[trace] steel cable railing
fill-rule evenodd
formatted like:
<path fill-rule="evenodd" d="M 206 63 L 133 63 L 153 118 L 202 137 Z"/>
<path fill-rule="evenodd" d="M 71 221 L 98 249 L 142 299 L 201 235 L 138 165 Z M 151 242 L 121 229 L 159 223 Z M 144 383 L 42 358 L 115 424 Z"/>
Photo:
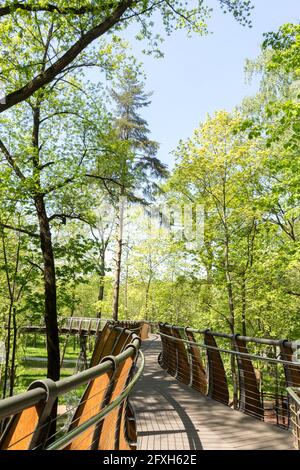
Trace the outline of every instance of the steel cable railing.
<path fill-rule="evenodd" d="M 299 450 L 300 450 L 300 388 L 296 388 L 290 387 L 287 390 L 288 392 L 290 408 L 291 422 L 292 431 L 294 440 L 294 447 Z"/>
<path fill-rule="evenodd" d="M 107 324 L 97 341 L 96 353 L 93 357 L 92 367 L 71 377 L 55 382 L 48 379 L 34 382 L 26 392 L 0 401 L 0 420 L 11 417 L 0 439 L 0 449 L 60 449 L 64 448 L 73 449 L 89 449 L 93 448 L 111 450 L 118 448 L 129 450 L 135 448 L 136 434 L 134 420 L 128 399 L 129 394 L 142 372 L 144 364 L 144 359 L 140 349 L 140 338 L 132 331 L 115 325 Z M 83 386 L 87 386 L 78 404 L 61 415 L 52 414 L 60 397 L 64 397 L 67 393 L 78 389 Z M 136 371 L 136 360 L 140 357 L 140 365 Z M 108 435 L 112 438 L 107 442 Z M 91 433 L 91 439 L 86 435 Z"/>
<path fill-rule="evenodd" d="M 63 436 L 55 441 L 54 443 L 49 445 L 46 449 L 49 450 L 57 450 L 65 448 L 73 439 L 81 434 L 92 426 L 100 422 L 108 415 L 120 405 L 128 396 L 134 386 L 139 379 L 143 371 L 145 362 L 143 353 L 139 350 L 139 354 L 141 361 L 137 371 L 134 376 L 126 387 L 119 396 L 102 410 L 91 418 L 86 421 L 82 424 L 76 427 L 75 429 L 68 432 Z"/>
<path fill-rule="evenodd" d="M 214 399 L 259 419 L 287 428 L 290 423 L 289 400 L 286 387 L 295 386 L 300 386 L 300 363 L 292 360 L 293 345 L 287 341 L 267 340 L 212 332 L 208 330 L 196 330 L 163 324 L 159 324 L 159 332 L 162 343 L 162 351 L 159 357 L 160 366 L 181 382 Z"/>

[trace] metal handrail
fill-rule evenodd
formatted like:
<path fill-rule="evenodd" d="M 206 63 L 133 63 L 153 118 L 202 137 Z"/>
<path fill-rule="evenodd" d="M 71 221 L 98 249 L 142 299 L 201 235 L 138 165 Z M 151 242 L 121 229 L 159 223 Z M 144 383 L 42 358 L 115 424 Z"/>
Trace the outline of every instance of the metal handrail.
<path fill-rule="evenodd" d="M 291 398 L 296 402 L 299 407 L 299 411 L 300 409 L 300 387 L 288 387 L 287 390 L 288 393 Z"/>
<path fill-rule="evenodd" d="M 0 420 L 6 418 L 34 405 L 38 404 L 38 403 L 47 399 L 47 392 L 45 388 L 39 387 L 32 390 L 28 390 L 25 392 L 0 400 Z"/>
<path fill-rule="evenodd" d="M 258 338 L 240 335 L 241 334 L 231 334 L 215 332 L 208 329 L 201 329 L 187 328 L 179 326 L 171 325 L 172 324 L 163 323 L 162 325 L 167 327 L 172 328 L 178 331 L 185 331 L 193 333 L 203 334 L 208 333 L 213 336 L 234 340 L 238 336 L 239 339 L 243 341 L 256 343 L 259 344 L 271 345 L 275 346 L 279 346 L 283 344 L 287 347 L 293 347 L 294 346 L 293 342 L 286 340 L 288 339 L 279 340 L 264 338 Z"/>
<path fill-rule="evenodd" d="M 6 418 L 19 412 L 24 409 L 37 404 L 42 401 L 46 401 L 50 393 L 52 397 L 55 396 L 57 397 L 75 388 L 85 384 L 91 380 L 113 369 L 113 367 L 117 366 L 136 353 L 140 345 L 140 338 L 134 334 L 134 338 L 124 351 L 116 356 L 112 356 L 114 361 L 109 360 L 110 356 L 103 358 L 103 361 L 98 365 L 80 372 L 77 374 L 60 380 L 55 382 L 50 379 L 40 380 L 32 383 L 30 387 L 37 385 L 37 387 L 17 395 L 0 400 L 0 419 Z"/>
<path fill-rule="evenodd" d="M 48 446 L 45 450 L 60 450 L 67 446 L 74 438 L 80 435 L 92 426 L 103 420 L 109 413 L 123 402 L 128 396 L 130 392 L 136 383 L 139 379 L 144 369 L 145 359 L 143 353 L 139 350 L 139 356 L 141 359 L 141 363 L 134 377 L 119 396 L 112 402 L 102 410 L 94 416 L 75 428 L 64 435 Z"/>
<path fill-rule="evenodd" d="M 186 340 L 182 338 L 178 338 L 165 334 L 161 332 L 156 332 L 161 336 L 166 337 L 170 340 L 198 346 L 207 349 L 215 350 L 233 355 L 263 361 L 291 366 L 292 365 L 300 366 L 300 362 L 287 361 L 275 358 L 256 355 L 250 353 L 246 353 L 234 350 L 222 348 L 204 344 L 204 343 L 195 342 Z"/>
<path fill-rule="evenodd" d="M 290 421 L 293 435 L 294 439 L 294 447 L 300 451 L 300 387 L 287 387 L 287 391 L 289 399 L 290 417 Z"/>

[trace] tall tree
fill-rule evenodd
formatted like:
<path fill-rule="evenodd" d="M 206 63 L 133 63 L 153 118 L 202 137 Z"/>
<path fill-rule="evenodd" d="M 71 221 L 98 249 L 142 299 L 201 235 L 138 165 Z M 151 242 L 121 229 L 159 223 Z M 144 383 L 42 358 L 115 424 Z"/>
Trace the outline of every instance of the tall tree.
<path fill-rule="evenodd" d="M 53 244 L 53 227 L 65 223 L 68 218 L 89 221 L 84 194 L 81 187 L 89 166 L 89 160 L 92 156 L 90 137 L 92 125 L 88 111 L 89 106 L 88 102 L 83 102 L 81 97 L 82 87 L 74 75 L 72 85 L 59 80 L 50 93 L 41 92 L 13 112 L 3 123 L 0 141 L 0 150 L 4 160 L 1 165 L 4 171 L 7 197 L 15 206 L 21 205 L 27 214 L 25 224 L 18 226 L 0 220 L 1 227 L 23 233 L 39 240 L 42 257 L 42 268 L 44 279 L 45 307 L 45 320 L 47 336 L 48 366 L 48 377 L 58 381 L 60 375 L 59 342 L 57 322 L 57 292 L 55 266 L 55 256 Z M 100 125 L 102 111 L 98 110 L 98 121 Z M 73 133 L 68 132 L 72 127 Z"/>
<path fill-rule="evenodd" d="M 247 273 L 251 266 L 253 254 L 253 245 L 256 233 L 257 223 L 260 216 L 256 203 L 255 190 L 258 175 L 259 159 L 263 154 L 256 142 L 247 139 L 247 134 L 236 133 L 235 130 L 241 121 L 240 116 L 231 116 L 224 111 L 219 111 L 196 130 L 193 137 L 187 141 L 180 144 L 177 154 L 180 159 L 170 183 L 173 189 L 179 191 L 184 199 L 188 196 L 195 204 L 200 203 L 205 205 L 205 242 L 199 251 L 199 260 L 205 267 L 207 274 L 207 282 L 218 288 L 222 296 L 219 300 L 222 305 L 226 297 L 227 308 L 220 309 L 229 329 L 233 333 L 237 327 L 237 312 L 242 311 L 244 332 L 246 327 L 245 312 Z"/>
<path fill-rule="evenodd" d="M 165 167 L 156 156 L 159 144 L 149 138 L 149 131 L 147 123 L 138 112 L 150 104 L 150 94 L 145 93 L 143 84 L 131 70 L 126 69 L 120 81 L 118 90 L 112 89 L 112 96 L 116 104 L 116 116 L 114 130 L 118 147 L 115 174 L 114 179 L 118 179 L 118 187 L 115 187 L 115 204 L 118 200 L 119 205 L 117 213 L 117 246 L 115 256 L 116 267 L 115 272 L 113 303 L 113 318 L 117 321 L 118 313 L 122 256 L 125 207 L 125 198 L 143 201 L 144 197 L 148 197 L 155 186 L 154 178 L 160 178 L 166 176 L 167 172 Z"/>

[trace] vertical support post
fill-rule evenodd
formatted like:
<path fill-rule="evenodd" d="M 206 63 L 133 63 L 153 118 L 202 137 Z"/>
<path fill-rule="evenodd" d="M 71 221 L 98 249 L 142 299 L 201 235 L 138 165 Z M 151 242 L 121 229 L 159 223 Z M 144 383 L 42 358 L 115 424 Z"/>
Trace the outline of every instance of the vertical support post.
<path fill-rule="evenodd" d="M 237 365 L 238 363 L 239 385 L 239 409 L 245 413 L 253 416 L 259 419 L 263 419 L 264 415 L 264 412 L 260 397 L 260 393 L 255 373 L 251 359 L 244 356 L 238 356 Z M 248 354 L 248 350 L 246 345 L 246 341 L 238 337 L 241 336 L 237 334 L 234 339 L 235 347 L 238 352 Z"/>
<path fill-rule="evenodd" d="M 185 329 L 185 333 L 188 341 L 189 341 L 188 346 L 189 357 L 190 371 L 190 386 L 206 396 L 207 393 L 207 378 L 204 366 L 201 357 L 199 349 L 196 345 L 190 344 L 196 342 L 193 333 Z"/>
<path fill-rule="evenodd" d="M 225 370 L 224 366 L 219 350 L 207 348 L 208 368 L 209 370 L 208 375 L 209 379 L 208 384 L 208 396 L 215 400 L 223 403 L 228 405 L 229 401 L 229 395 L 227 379 Z M 207 330 L 204 335 L 204 341 L 207 346 L 212 346 L 213 348 L 217 348 L 216 342 L 212 334 Z"/>

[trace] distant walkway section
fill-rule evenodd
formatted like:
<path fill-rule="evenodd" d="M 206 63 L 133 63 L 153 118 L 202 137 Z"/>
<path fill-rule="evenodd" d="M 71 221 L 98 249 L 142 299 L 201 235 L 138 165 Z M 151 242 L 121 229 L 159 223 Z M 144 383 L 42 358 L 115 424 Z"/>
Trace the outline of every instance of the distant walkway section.
<path fill-rule="evenodd" d="M 145 353 L 146 363 L 144 373 L 137 385 L 131 397 L 131 403 L 135 409 L 137 424 L 139 450 L 264 450 L 293 450 L 292 434 L 288 431 L 258 420 L 202 395 L 198 392 L 181 383 L 161 369 L 157 360 L 162 347 L 159 337 L 153 335 L 150 340 L 144 342 L 143 348 Z"/>

